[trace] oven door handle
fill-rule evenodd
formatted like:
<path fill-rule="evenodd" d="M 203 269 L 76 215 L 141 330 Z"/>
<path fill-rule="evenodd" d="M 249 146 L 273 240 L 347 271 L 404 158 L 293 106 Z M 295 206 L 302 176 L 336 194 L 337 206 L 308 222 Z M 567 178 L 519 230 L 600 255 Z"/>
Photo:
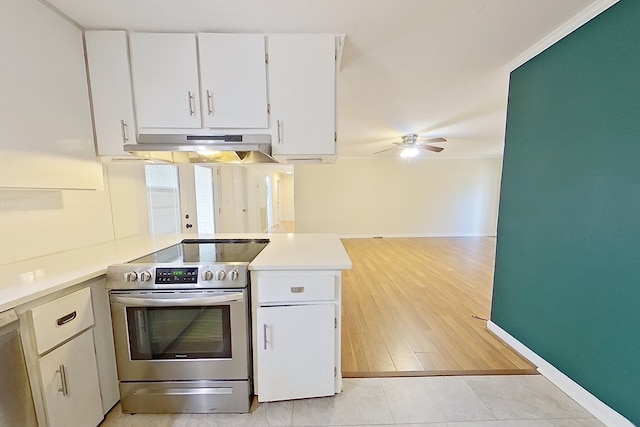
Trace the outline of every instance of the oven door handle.
<path fill-rule="evenodd" d="M 187 306 L 205 306 L 216 305 L 227 302 L 243 301 L 244 296 L 241 291 L 236 293 L 228 293 L 223 295 L 203 297 L 171 298 L 159 298 L 137 297 L 127 297 L 115 295 L 111 295 L 111 300 L 116 303 L 122 304 L 127 306 L 144 307 L 164 307 Z"/>

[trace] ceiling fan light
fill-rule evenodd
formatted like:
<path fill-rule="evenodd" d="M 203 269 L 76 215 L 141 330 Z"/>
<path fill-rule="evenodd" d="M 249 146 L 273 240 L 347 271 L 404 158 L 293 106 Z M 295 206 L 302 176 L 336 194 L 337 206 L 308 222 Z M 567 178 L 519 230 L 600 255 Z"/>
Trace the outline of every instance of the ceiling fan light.
<path fill-rule="evenodd" d="M 416 156 L 419 152 L 418 148 L 414 147 L 406 147 L 401 151 L 400 156 L 404 158 L 412 158 Z"/>

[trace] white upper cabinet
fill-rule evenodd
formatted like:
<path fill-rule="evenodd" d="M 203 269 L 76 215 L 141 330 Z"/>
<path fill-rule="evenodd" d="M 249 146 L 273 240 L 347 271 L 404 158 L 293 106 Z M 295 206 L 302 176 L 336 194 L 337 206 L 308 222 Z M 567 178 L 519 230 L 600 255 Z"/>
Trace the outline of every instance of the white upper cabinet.
<path fill-rule="evenodd" d="M 202 112 L 204 127 L 213 128 L 269 128 L 268 116 L 265 50 L 265 36 L 258 34 L 226 34 L 202 33 L 198 36 L 198 44 L 201 86 Z"/>
<path fill-rule="evenodd" d="M 130 36 L 131 64 L 136 111 L 139 129 L 150 128 L 200 128 L 201 124 L 196 39 L 195 34 L 132 33 Z"/>
<path fill-rule="evenodd" d="M 336 80 L 336 36 L 328 34 L 275 34 L 268 36 L 269 80 L 269 91 L 271 111 L 272 151 L 275 156 L 319 157 L 335 155 L 335 102 Z"/>
<path fill-rule="evenodd" d="M 122 149 L 124 144 L 135 144 L 136 130 L 134 119 L 133 103 L 126 32 L 122 31 L 86 31 L 85 36 L 87 55 L 87 60 L 93 108 L 97 150 L 99 155 L 106 156 L 131 156 Z"/>
<path fill-rule="evenodd" d="M 0 1 L 0 66 L 1 70 L 0 85 L 0 187 L 56 189 L 102 189 L 102 166 L 96 161 L 82 36 L 83 32 L 41 2 L 35 1 Z"/>

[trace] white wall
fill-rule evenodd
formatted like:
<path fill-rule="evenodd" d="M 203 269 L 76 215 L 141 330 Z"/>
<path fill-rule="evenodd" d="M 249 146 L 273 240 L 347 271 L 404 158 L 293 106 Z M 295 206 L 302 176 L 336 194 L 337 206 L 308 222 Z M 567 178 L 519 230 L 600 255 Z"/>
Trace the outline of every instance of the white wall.
<path fill-rule="evenodd" d="M 147 233 L 148 228 L 143 168 L 128 165 L 120 167 L 111 165 L 104 168 L 104 191 L 79 190 L 0 190 L 0 234 L 2 241 L 0 248 L 0 264 L 4 264 L 112 240 L 116 237 Z"/>
<path fill-rule="evenodd" d="M 295 200 L 294 195 L 297 191 L 294 176 L 286 174 L 279 174 L 280 186 L 280 196 L 279 200 L 280 206 L 280 221 L 296 221 L 296 209 L 294 201 Z M 295 170 L 297 174 L 297 165 Z M 297 225 L 295 230 L 298 230 Z"/>
<path fill-rule="evenodd" d="M 108 189 L 110 196 L 114 230 L 114 237 L 117 239 L 140 234 L 149 234 L 149 226 L 148 201 L 146 194 L 145 176 L 144 165 L 139 165 L 111 163 L 106 165 L 108 184 Z"/>
<path fill-rule="evenodd" d="M 479 159 L 443 159 L 413 160 L 410 164 L 400 159 L 342 159 L 331 165 L 295 165 L 295 202 L 296 232 L 331 232 L 346 236 L 458 236 L 495 235 L 501 170 L 501 159 L 495 158 Z"/>

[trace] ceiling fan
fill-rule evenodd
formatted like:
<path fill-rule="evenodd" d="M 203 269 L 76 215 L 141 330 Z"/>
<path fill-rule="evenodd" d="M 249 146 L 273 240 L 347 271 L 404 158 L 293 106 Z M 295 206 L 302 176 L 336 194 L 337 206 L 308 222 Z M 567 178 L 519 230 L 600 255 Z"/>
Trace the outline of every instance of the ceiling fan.
<path fill-rule="evenodd" d="M 398 147 L 393 147 L 379 151 L 373 153 L 374 155 L 391 150 L 396 149 L 402 150 L 400 154 L 402 158 L 414 158 L 420 151 L 420 149 L 435 152 L 441 152 L 444 148 L 426 144 L 427 143 L 442 143 L 448 141 L 443 138 L 421 138 L 416 134 L 412 133 L 403 135 L 400 142 L 392 142 Z"/>

